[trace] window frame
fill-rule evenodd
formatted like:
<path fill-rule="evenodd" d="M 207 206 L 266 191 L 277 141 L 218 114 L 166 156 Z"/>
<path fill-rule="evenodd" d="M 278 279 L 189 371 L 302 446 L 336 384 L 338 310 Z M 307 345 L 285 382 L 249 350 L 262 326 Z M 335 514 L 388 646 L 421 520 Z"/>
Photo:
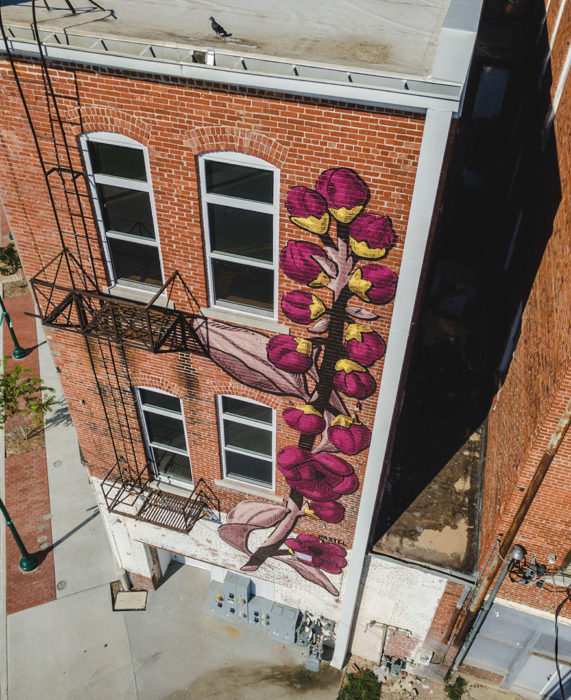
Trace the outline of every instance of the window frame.
<path fill-rule="evenodd" d="M 232 311 L 243 314 L 277 320 L 277 306 L 279 275 L 278 261 L 279 257 L 279 213 L 280 191 L 280 170 L 270 163 L 254 156 L 232 151 L 219 151 L 198 155 L 198 174 L 204 237 L 204 249 L 209 307 Z M 208 213 L 208 204 L 217 204 L 245 210 L 269 214 L 273 215 L 272 238 L 273 254 L 271 262 L 263 261 L 225 253 L 212 252 L 210 224 Z M 250 267 L 256 267 L 272 271 L 274 276 L 273 285 L 272 312 L 257 308 L 216 299 L 214 281 L 213 260 L 220 260 Z M 269 204 L 246 199 L 206 192 L 206 178 L 205 165 L 207 161 L 223 162 L 270 171 L 273 175 L 273 203 Z"/>
<path fill-rule="evenodd" d="M 147 147 L 139 142 L 125 135 L 111 132 L 90 132 L 80 135 L 81 150 L 86 171 L 89 190 L 94 210 L 96 223 L 101 239 L 105 265 L 107 269 L 110 285 L 155 291 L 161 287 L 156 285 L 124 279 L 116 276 L 108 238 L 157 248 L 162 281 L 160 286 L 164 285 L 165 277 L 152 181 L 151 176 L 150 161 Z M 101 203 L 97 190 L 97 184 L 107 185 L 146 192 L 149 197 L 155 239 L 149 239 L 120 232 L 106 231 Z M 137 180 L 95 173 L 89 150 L 89 142 L 139 149 L 143 152 L 146 181 Z"/>
<path fill-rule="evenodd" d="M 222 472 L 222 478 L 244 485 L 248 485 L 269 491 L 275 491 L 276 471 L 276 413 L 275 409 L 261 402 L 240 396 L 229 394 L 218 394 L 216 399 Z M 224 426 L 225 419 L 271 432 L 271 454 L 270 458 L 255 452 L 232 447 L 228 448 L 225 443 Z M 271 484 L 263 483 L 254 479 L 247 479 L 228 474 L 226 462 L 226 449 L 236 453 L 248 455 L 271 463 Z M 253 419 L 243 418 L 226 414 L 223 409 L 223 398 L 228 398 L 268 408 L 272 411 L 272 426 Z"/>
<path fill-rule="evenodd" d="M 144 386 L 137 386 L 135 389 L 136 402 L 140 420 L 142 434 L 146 453 L 150 462 L 154 479 L 158 482 L 170 484 L 188 489 L 192 489 L 194 485 L 194 478 L 190 453 L 183 403 L 181 399 L 173 394 L 154 387 Z M 151 441 L 146 422 L 145 415 L 146 411 L 151 413 L 181 420 L 186 448 L 186 453 L 178 448 L 174 448 L 157 443 L 155 444 Z M 161 474 L 156 463 L 153 451 L 153 447 L 177 454 L 185 455 L 189 459 L 190 475 L 190 481 L 185 481 L 177 479 L 165 474 Z M 158 407 L 151 407 L 144 405 L 141 391 L 148 391 L 170 397 L 178 400 L 181 411 L 180 414 L 169 410 Z"/>

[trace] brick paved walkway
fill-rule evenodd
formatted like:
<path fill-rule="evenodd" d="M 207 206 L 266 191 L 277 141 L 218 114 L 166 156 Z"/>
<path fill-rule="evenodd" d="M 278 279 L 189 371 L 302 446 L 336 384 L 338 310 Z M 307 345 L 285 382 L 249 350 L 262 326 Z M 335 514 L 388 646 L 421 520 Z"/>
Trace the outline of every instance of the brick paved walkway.
<path fill-rule="evenodd" d="M 20 553 L 9 531 L 6 536 L 6 612 L 9 614 L 53 600 L 56 596 L 53 554 L 49 548 L 52 542 L 49 490 L 45 448 L 6 457 L 5 481 L 6 505 L 22 539 L 29 552 L 41 553 L 43 561 L 34 572 L 24 573 L 19 569 Z M 5 302 L 20 344 L 30 352 L 23 360 L 9 360 L 8 369 L 19 363 L 32 370 L 33 376 L 39 376 L 35 311 L 32 297 L 29 292 L 22 295 L 8 298 Z M 4 326 L 3 339 L 3 355 L 12 355 L 13 344 L 9 333 Z M 19 419 L 11 419 L 6 426 L 8 432 L 13 428 Z M 48 547 L 40 550 L 41 545 Z"/>

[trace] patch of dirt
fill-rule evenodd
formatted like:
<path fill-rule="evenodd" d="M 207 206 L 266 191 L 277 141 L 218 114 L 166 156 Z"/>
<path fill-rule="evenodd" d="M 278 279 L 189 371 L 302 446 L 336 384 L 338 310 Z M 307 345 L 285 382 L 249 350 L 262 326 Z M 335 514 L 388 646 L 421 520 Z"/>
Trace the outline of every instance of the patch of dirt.
<path fill-rule="evenodd" d="M 42 449 L 45 447 L 45 437 L 43 424 L 39 426 L 28 427 L 25 431 L 22 427 L 18 427 L 6 430 L 5 441 L 5 452 L 6 456 L 16 455 L 31 451 Z"/>
<path fill-rule="evenodd" d="M 15 280 L 3 283 L 3 296 L 5 299 L 8 298 L 20 296 L 30 293 L 30 289 L 28 284 L 26 280 L 21 279 L 19 280 Z"/>

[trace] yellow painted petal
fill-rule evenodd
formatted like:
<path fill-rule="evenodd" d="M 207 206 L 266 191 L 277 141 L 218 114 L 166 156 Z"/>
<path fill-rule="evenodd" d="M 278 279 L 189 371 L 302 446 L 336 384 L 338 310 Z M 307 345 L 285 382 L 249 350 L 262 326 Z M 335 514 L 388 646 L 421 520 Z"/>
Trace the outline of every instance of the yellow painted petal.
<path fill-rule="evenodd" d="M 326 286 L 329 282 L 329 278 L 323 270 L 314 281 L 308 283 L 308 286 L 313 287 L 322 287 Z"/>
<path fill-rule="evenodd" d="M 329 226 L 330 217 L 328 212 L 325 212 L 322 217 L 318 218 L 312 215 L 305 217 L 290 217 L 291 222 L 300 227 L 313 233 L 320 235 L 324 234 L 328 230 Z"/>
<path fill-rule="evenodd" d="M 357 363 L 349 359 L 344 358 L 338 361 L 335 366 L 335 371 L 344 371 L 348 373 L 355 371 L 364 372 L 366 371 L 364 367 Z"/>
<path fill-rule="evenodd" d="M 362 276 L 361 270 L 359 267 L 354 273 L 351 278 L 348 284 L 350 291 L 358 296 L 365 301 L 371 302 L 366 293 L 372 286 L 371 282 L 363 279 Z"/>
<path fill-rule="evenodd" d="M 331 213 L 336 219 L 342 223 L 350 223 L 362 210 L 364 205 L 358 205 L 351 209 L 348 209 L 344 207 L 337 209 L 328 209 Z"/>
<path fill-rule="evenodd" d="M 353 237 L 349 237 L 349 240 L 352 251 L 359 257 L 369 259 L 380 259 L 386 255 L 386 248 L 378 249 L 370 248 L 366 241 L 356 241 Z"/>
<path fill-rule="evenodd" d="M 304 509 L 304 513 L 309 516 L 314 518 L 319 519 L 318 516 L 316 516 L 314 511 L 309 508 L 309 505 L 306 504 Z"/>
<path fill-rule="evenodd" d="M 350 417 L 343 414 L 340 414 L 332 421 L 331 426 L 341 426 L 345 428 L 349 428 L 353 423 L 352 419 Z"/>
<path fill-rule="evenodd" d="M 288 548 L 289 553 L 294 556 L 295 556 L 295 552 L 290 548 Z"/>
<path fill-rule="evenodd" d="M 310 404 L 304 404 L 302 405 L 295 406 L 296 409 L 303 411 L 304 414 L 309 415 L 316 415 L 322 418 L 322 414 L 318 411 Z"/>
<path fill-rule="evenodd" d="M 313 320 L 322 315 L 325 311 L 325 307 L 321 300 L 316 296 L 312 294 L 312 303 L 309 307 L 310 311 L 310 319 Z"/>
<path fill-rule="evenodd" d="M 302 338 L 297 337 L 293 339 L 297 342 L 296 351 L 301 354 L 310 355 L 312 351 L 312 344 L 309 340 Z"/>
<path fill-rule="evenodd" d="M 353 323 L 348 325 L 345 335 L 345 341 L 356 340 L 359 342 L 362 342 L 362 337 L 363 333 L 369 333 L 373 331 L 370 328 L 361 324 Z"/>

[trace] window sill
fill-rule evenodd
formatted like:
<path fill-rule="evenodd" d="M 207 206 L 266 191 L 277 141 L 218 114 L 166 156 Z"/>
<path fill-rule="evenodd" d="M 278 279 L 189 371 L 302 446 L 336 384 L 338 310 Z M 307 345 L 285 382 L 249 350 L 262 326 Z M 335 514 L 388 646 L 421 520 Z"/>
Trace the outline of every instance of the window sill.
<path fill-rule="evenodd" d="M 232 492 L 243 493 L 248 495 L 257 496 L 273 502 L 282 504 L 284 499 L 278 496 L 273 492 L 244 482 L 240 482 L 227 478 L 220 480 L 213 480 L 216 486 Z"/>
<path fill-rule="evenodd" d="M 159 491 L 188 498 L 192 492 L 194 485 L 190 482 L 187 487 L 180 485 L 169 484 L 168 482 L 156 480 L 151 481 L 151 487 L 156 490 Z"/>
<path fill-rule="evenodd" d="M 116 284 L 109 287 L 103 288 L 103 292 L 111 296 L 141 303 L 148 304 L 157 293 L 157 289 L 148 289 L 128 286 L 126 285 Z M 165 291 L 155 301 L 154 305 L 169 308 L 174 308 L 174 304 L 169 300 Z"/>
<path fill-rule="evenodd" d="M 239 325 L 273 332 L 289 334 L 289 327 L 278 323 L 272 319 L 267 318 L 253 314 L 243 313 L 236 311 L 219 307 L 208 307 L 201 309 L 202 315 L 210 319 L 234 323 Z"/>

